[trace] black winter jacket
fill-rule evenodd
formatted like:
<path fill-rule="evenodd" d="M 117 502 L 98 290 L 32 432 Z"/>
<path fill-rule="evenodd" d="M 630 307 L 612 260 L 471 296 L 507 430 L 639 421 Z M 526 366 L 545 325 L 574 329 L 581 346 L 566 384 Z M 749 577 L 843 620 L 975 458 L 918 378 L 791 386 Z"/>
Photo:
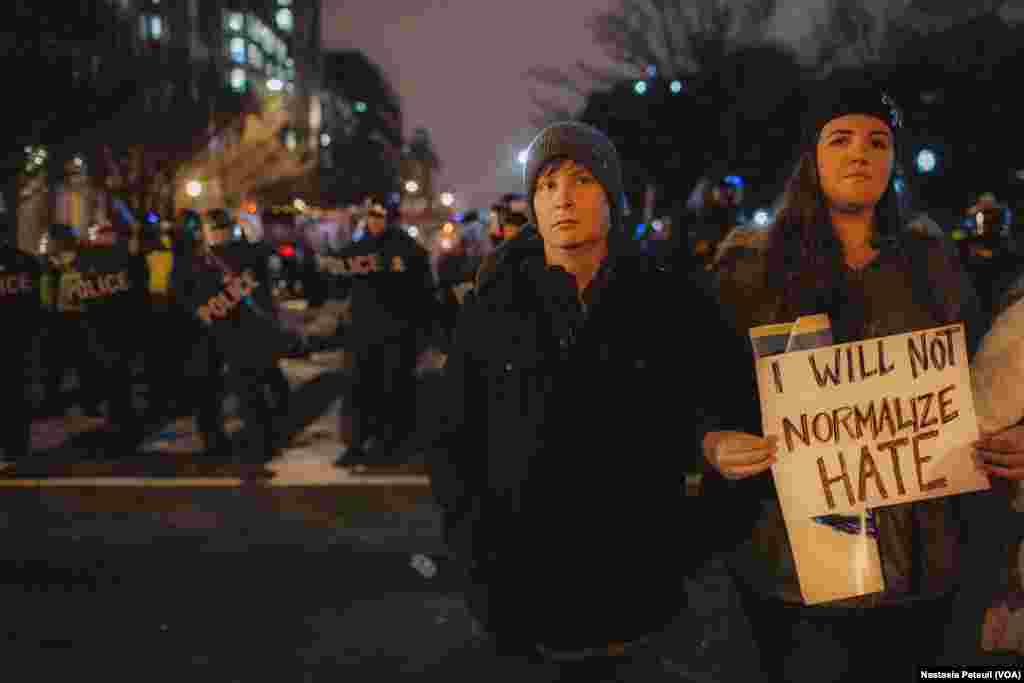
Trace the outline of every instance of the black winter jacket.
<path fill-rule="evenodd" d="M 571 274 L 546 267 L 542 243 L 532 228 L 502 247 L 481 275 L 477 296 L 463 313 L 445 372 L 449 392 L 446 417 L 432 464 L 433 491 L 444 510 L 448 544 L 472 569 L 479 596 L 470 603 L 493 631 L 514 631 L 519 637 L 555 648 L 599 645 L 656 631 L 684 606 L 682 575 L 701 559 L 701 546 L 690 531 L 699 523 L 684 496 L 684 473 L 702 429 L 701 411 L 720 400 L 707 376 L 718 371 L 719 341 L 733 339 L 716 309 L 681 277 L 653 266 L 631 243 L 614 240 L 583 312 Z"/>

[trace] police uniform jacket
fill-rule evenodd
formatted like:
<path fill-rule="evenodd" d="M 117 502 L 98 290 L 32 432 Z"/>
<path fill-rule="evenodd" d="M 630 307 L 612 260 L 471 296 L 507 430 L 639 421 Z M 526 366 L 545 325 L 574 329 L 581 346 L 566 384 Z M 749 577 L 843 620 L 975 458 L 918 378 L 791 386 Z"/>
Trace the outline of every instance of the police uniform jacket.
<path fill-rule="evenodd" d="M 318 261 L 320 270 L 345 279 L 351 300 L 353 324 L 346 338 L 353 349 L 367 348 L 428 329 L 434 313 L 433 284 L 427 252 L 412 238 L 399 229 L 389 228 L 377 237 L 368 234 L 362 239 L 339 250 L 335 256 L 320 257 Z"/>
<path fill-rule="evenodd" d="M 175 284 L 177 301 L 212 334 L 217 348 L 235 369 L 268 367 L 287 351 L 295 339 L 278 324 L 268 278 L 265 251 L 245 243 L 237 242 L 219 246 L 207 253 L 192 256 L 176 266 Z"/>

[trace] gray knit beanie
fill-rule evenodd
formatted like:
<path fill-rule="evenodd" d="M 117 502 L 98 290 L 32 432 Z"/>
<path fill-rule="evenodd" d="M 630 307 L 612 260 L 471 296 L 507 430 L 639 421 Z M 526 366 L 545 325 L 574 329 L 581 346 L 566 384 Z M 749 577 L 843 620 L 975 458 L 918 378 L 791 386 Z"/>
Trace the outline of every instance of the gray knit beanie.
<path fill-rule="evenodd" d="M 620 164 L 617 152 L 611 140 L 598 129 L 576 121 L 566 121 L 550 125 L 540 132 L 529 146 L 524 171 L 524 188 L 527 199 L 527 208 L 531 222 L 536 223 L 533 201 L 536 188 L 537 176 L 548 161 L 558 157 L 565 157 L 588 168 L 605 190 L 609 202 L 612 230 L 622 226 L 623 206 L 623 190 Z"/>

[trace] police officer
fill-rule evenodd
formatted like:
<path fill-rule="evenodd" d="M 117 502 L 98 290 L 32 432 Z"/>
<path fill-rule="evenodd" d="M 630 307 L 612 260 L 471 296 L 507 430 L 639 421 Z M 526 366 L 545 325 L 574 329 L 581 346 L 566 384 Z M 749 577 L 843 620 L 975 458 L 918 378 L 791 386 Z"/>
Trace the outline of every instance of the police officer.
<path fill-rule="evenodd" d="M 96 387 L 86 381 L 91 360 L 88 331 L 84 317 L 84 305 L 80 296 L 81 274 L 78 267 L 80 243 L 72 228 L 64 224 L 54 224 L 49 227 L 41 289 L 46 331 L 42 346 L 45 400 L 44 411 L 47 415 L 64 416 L 73 401 L 63 395 L 62 388 L 67 374 L 73 369 L 77 380 L 77 402 L 85 415 L 100 417 L 99 400 L 95 395 Z"/>
<path fill-rule="evenodd" d="M 135 451 L 146 434 L 134 404 L 134 374 L 136 355 L 143 344 L 143 330 L 137 325 L 126 324 L 126 321 L 143 320 L 149 307 L 148 290 L 149 274 L 144 256 L 130 253 L 131 232 L 126 225 L 117 230 L 109 222 L 99 226 L 88 246 L 79 252 L 77 267 L 81 277 L 76 293 L 83 306 L 92 362 L 87 364 L 84 383 L 96 391 L 95 396 L 108 399 L 107 430 L 113 439 L 108 455 Z"/>
<path fill-rule="evenodd" d="M 14 244 L 14 226 L 5 210 L 0 215 L 0 300 L 7 328 L 4 353 L 0 354 L 0 376 L 8 392 L 4 423 L 0 430 L 4 461 L 15 462 L 31 454 L 31 434 L 32 408 L 25 391 L 30 383 L 28 356 L 32 348 L 35 336 L 40 326 L 42 312 L 40 294 L 41 267 L 32 255 L 18 249 Z"/>
<path fill-rule="evenodd" d="M 185 405 L 185 387 L 181 380 L 190 347 L 186 342 L 189 329 L 174 298 L 171 279 L 174 264 L 173 227 L 169 221 L 162 221 L 159 226 L 149 226 L 143 229 L 139 249 L 146 262 L 148 274 L 149 308 L 146 314 L 144 361 L 144 371 L 148 387 L 147 414 L 148 422 L 178 416 Z"/>
<path fill-rule="evenodd" d="M 209 458 L 225 459 L 231 456 L 230 440 L 225 431 L 223 416 L 223 402 L 224 396 L 223 373 L 225 361 L 216 344 L 211 329 L 197 317 L 191 306 L 197 284 L 196 270 L 206 257 L 201 214 L 187 208 L 180 214 L 177 231 L 173 235 L 171 248 L 173 261 L 170 280 L 173 304 L 181 327 L 181 343 L 190 356 L 185 367 L 185 394 L 192 398 L 187 410 L 195 417 L 197 427 L 204 444 L 204 455 Z"/>
<path fill-rule="evenodd" d="M 420 343 L 431 329 L 435 305 L 432 279 L 427 251 L 404 231 L 389 224 L 387 205 L 379 198 L 370 197 L 365 204 L 366 232 L 364 237 L 341 250 L 334 262 L 339 272 L 349 280 L 353 323 L 346 333 L 346 347 L 354 356 L 352 384 L 342 419 L 342 434 L 349 446 L 335 463 L 340 466 L 364 464 L 390 455 L 410 435 L 415 423 L 415 378 L 413 374 Z"/>
<path fill-rule="evenodd" d="M 287 413 L 288 384 L 276 362 L 295 344 L 295 338 L 283 331 L 276 320 L 266 267 L 265 253 L 244 242 L 232 241 L 233 222 L 220 213 L 202 223 L 203 240 L 189 266 L 178 280 L 181 300 L 190 312 L 209 332 L 215 358 L 226 361 L 228 372 L 225 382 L 238 394 L 241 414 L 244 425 L 239 443 L 238 460 L 261 465 L 273 458 L 279 446 L 274 427 L 274 416 Z M 208 392 L 222 397 L 223 391 L 215 387 L 220 375 L 211 373 Z M 221 439 L 220 415 L 217 426 L 200 427 Z M 267 389 L 273 389 L 274 400 L 267 396 Z"/>
<path fill-rule="evenodd" d="M 231 259 L 240 264 L 243 271 L 250 273 L 259 285 L 254 291 L 249 306 L 254 308 L 270 322 L 281 330 L 273 295 L 271 263 L 277 255 L 274 249 L 262 239 L 255 239 L 254 235 L 241 230 L 231 213 L 224 213 L 222 220 L 228 224 L 234 235 L 236 225 L 241 233 L 241 237 L 228 240 L 223 247 L 224 253 Z M 265 365 L 259 379 L 270 394 L 276 415 L 286 416 L 289 412 L 290 386 L 284 373 L 279 364 L 276 362 Z M 281 335 L 286 342 L 288 355 L 292 354 L 301 347 L 301 338 L 289 335 Z M 275 436 L 275 440 L 282 446 L 284 441 Z"/>

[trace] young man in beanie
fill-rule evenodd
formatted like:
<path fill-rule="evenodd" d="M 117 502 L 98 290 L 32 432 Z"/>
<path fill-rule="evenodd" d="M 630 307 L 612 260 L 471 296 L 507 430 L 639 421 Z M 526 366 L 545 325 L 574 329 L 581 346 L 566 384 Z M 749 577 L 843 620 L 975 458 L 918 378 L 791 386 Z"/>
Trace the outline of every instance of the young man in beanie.
<path fill-rule="evenodd" d="M 683 574 L 700 560 L 700 543 L 675 534 L 692 520 L 683 486 L 685 468 L 693 458 L 698 428 L 696 403 L 707 398 L 689 387 L 686 355 L 703 364 L 714 357 L 711 338 L 729 338 L 715 308 L 679 278 L 652 266 L 623 232 L 621 171 L 615 147 L 600 131 L 574 121 L 546 127 L 530 146 L 524 177 L 528 210 L 534 223 L 499 249 L 493 269 L 481 274 L 476 300 L 464 311 L 446 368 L 447 411 L 431 462 L 434 493 L 443 510 L 448 546 L 469 574 L 469 607 L 499 650 L 537 655 L 538 666 L 617 670 L 629 680 L 680 680 L 662 669 L 667 660 L 684 656 L 691 643 L 679 632 L 666 636 L 670 625 L 684 622 Z M 675 336 L 672 315 L 700 321 L 702 332 L 685 339 Z M 671 308 L 653 292 L 676 292 Z"/>

